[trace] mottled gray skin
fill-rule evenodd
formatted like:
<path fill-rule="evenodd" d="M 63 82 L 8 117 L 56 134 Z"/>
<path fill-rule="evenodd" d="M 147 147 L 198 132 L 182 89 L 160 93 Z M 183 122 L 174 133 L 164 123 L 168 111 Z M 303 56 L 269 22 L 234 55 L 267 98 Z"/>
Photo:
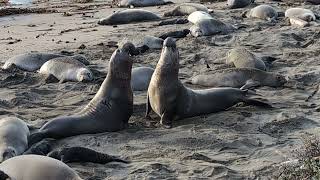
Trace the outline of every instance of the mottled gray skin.
<path fill-rule="evenodd" d="M 253 8 L 248 12 L 247 17 L 254 18 L 256 18 L 270 21 L 274 20 L 278 17 L 278 13 L 277 13 L 276 9 L 269 5 L 260 5 L 258 6 Z"/>
<path fill-rule="evenodd" d="M 44 125 L 40 130 L 29 137 L 29 144 L 31 145 L 45 138 L 51 138 L 58 139 L 83 134 L 90 134 L 106 132 L 118 131 L 123 129 L 128 126 L 128 121 L 133 111 L 133 94 L 130 83 L 131 77 L 132 61 L 127 50 L 121 49 L 117 49 L 112 55 L 110 59 L 108 72 L 107 76 L 95 96 L 83 110 L 75 115 L 65 116 L 55 118 Z"/>
<path fill-rule="evenodd" d="M 170 129 L 173 120 L 186 118 L 200 115 L 212 113 L 228 109 L 230 107 L 240 102 L 244 102 L 257 105 L 266 105 L 266 104 L 256 100 L 247 97 L 249 91 L 246 91 L 234 88 L 214 88 L 202 90 L 193 90 L 186 87 L 182 84 L 178 77 L 179 69 L 179 53 L 176 47 L 175 41 L 171 38 L 167 38 L 164 43 L 164 44 L 160 59 L 153 74 L 149 85 L 147 99 L 146 117 L 149 117 L 151 109 L 161 117 L 161 124 Z"/>
<path fill-rule="evenodd" d="M 149 83 L 151 79 L 151 77 L 154 71 L 154 69 L 149 67 L 137 67 L 132 69 L 131 82 L 131 86 L 133 91 L 145 91 L 148 89 Z"/>
<path fill-rule="evenodd" d="M 128 7 L 132 6 L 137 7 L 143 7 L 152 6 L 163 5 L 168 4 L 163 0 L 121 0 L 119 4 L 120 7 Z"/>
<path fill-rule="evenodd" d="M 89 81 L 93 80 L 93 74 L 89 68 L 88 68 L 82 63 L 72 57 L 58 57 L 60 58 L 55 58 L 48 61 L 41 66 L 39 73 L 47 75 L 52 75 L 56 78 L 62 82 L 69 81 L 77 81 L 81 82 L 85 81 Z"/>
<path fill-rule="evenodd" d="M 249 5 L 255 1 L 253 0 L 228 0 L 227 2 L 227 6 L 232 9 L 241 8 L 243 8 Z"/>
<path fill-rule="evenodd" d="M 161 18 L 157 15 L 149 11 L 141 9 L 126 9 L 128 10 L 118 11 L 111 15 L 106 18 L 99 20 L 98 24 L 103 25 L 112 25 L 127 24 L 136 22 L 153 21 L 160 20 Z"/>
<path fill-rule="evenodd" d="M 213 19 L 204 19 L 200 20 L 193 26 L 190 29 L 191 34 L 196 37 L 203 36 L 209 36 L 219 34 L 226 34 L 234 31 L 235 29 L 232 25 L 224 23 L 224 22 L 211 18 Z"/>
<path fill-rule="evenodd" d="M 0 170 L 6 174 L 13 180 L 82 180 L 73 169 L 68 166 L 62 162 L 52 158 L 44 156 L 36 155 L 20 155 L 22 156 L 17 156 L 6 161 L 0 164 Z"/>
<path fill-rule="evenodd" d="M 20 119 L 15 117 L 8 117 L 0 119 L 0 162 L 2 162 L 15 156 L 21 155 L 28 147 L 28 143 L 27 138 L 28 137 L 30 133 L 28 127 L 26 123 Z"/>
<path fill-rule="evenodd" d="M 172 10 L 164 13 L 165 18 L 166 17 L 171 16 L 182 16 L 189 15 L 194 12 L 197 11 L 201 11 L 208 12 L 208 8 L 205 6 L 201 4 L 195 3 L 183 3 L 177 6 Z"/>
<path fill-rule="evenodd" d="M 245 48 L 241 47 L 238 47 L 231 50 L 227 53 L 226 62 L 226 64 L 233 65 L 238 68 L 256 68 L 264 71 L 266 70 L 266 66 L 264 62 L 258 57 L 254 54 L 249 51 Z"/>
<path fill-rule="evenodd" d="M 210 87 L 232 87 L 236 88 L 245 87 L 251 87 L 262 86 L 279 87 L 283 85 L 287 82 L 284 76 L 277 74 L 269 72 L 262 71 L 258 69 L 244 68 L 232 68 L 216 71 L 211 74 L 202 75 L 198 75 L 192 78 L 191 83 L 197 85 L 205 86 Z M 241 88 L 244 89 L 246 88 Z"/>
<path fill-rule="evenodd" d="M 46 156 L 48 156 L 61 161 L 65 163 L 80 162 L 89 162 L 103 164 L 111 162 L 117 162 L 128 163 L 128 161 L 123 160 L 118 157 L 98 152 L 91 149 L 86 148 L 82 147 L 71 147 L 67 148 L 64 148 L 52 151 Z"/>

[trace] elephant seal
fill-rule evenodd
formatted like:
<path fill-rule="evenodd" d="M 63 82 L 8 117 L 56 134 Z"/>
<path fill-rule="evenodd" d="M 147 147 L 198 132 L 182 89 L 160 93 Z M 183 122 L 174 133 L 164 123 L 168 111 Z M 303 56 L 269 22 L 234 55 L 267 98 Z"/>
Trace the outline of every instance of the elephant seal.
<path fill-rule="evenodd" d="M 68 57 L 63 55 L 58 54 L 42 53 L 24 53 L 26 54 L 21 54 L 13 57 L 7 60 L 3 66 L 2 69 L 9 69 L 13 66 L 15 66 L 20 69 L 27 71 L 31 71 L 32 72 L 37 70 L 46 62 L 51 59 L 61 57 Z M 70 56 L 85 64 L 86 64 L 90 63 L 81 55 L 77 55 L 73 56 Z"/>
<path fill-rule="evenodd" d="M 84 109 L 75 115 L 65 116 L 55 118 L 43 125 L 38 132 L 31 134 L 28 139 L 30 145 L 36 143 L 45 138 L 51 138 L 58 139 L 81 134 L 92 134 L 106 132 L 118 131 L 123 129 L 128 126 L 128 121 L 133 112 L 133 93 L 131 87 L 131 77 L 132 61 L 129 55 L 128 49 L 117 49 L 111 56 L 109 63 L 108 73 L 100 88 L 94 97 Z"/>
<path fill-rule="evenodd" d="M 153 74 L 149 85 L 147 97 L 146 116 L 148 119 L 151 109 L 158 114 L 161 118 L 160 122 L 164 127 L 168 128 L 172 127 L 172 120 L 181 119 L 200 115 L 212 113 L 224 110 L 240 102 L 244 102 L 250 104 L 271 107 L 268 104 L 248 97 L 247 96 L 250 91 L 246 90 L 242 90 L 235 88 L 214 88 L 202 90 L 193 90 L 186 87 L 182 84 L 178 77 L 179 69 L 179 53 L 175 41 L 171 38 L 167 38 L 164 43 L 160 59 Z"/>
<path fill-rule="evenodd" d="M 255 2 L 253 1 L 255 0 L 227 0 L 227 5 L 230 9 L 243 8 Z"/>
<path fill-rule="evenodd" d="M 163 42 L 164 40 L 160 38 L 152 36 L 145 36 L 143 41 L 143 45 L 145 45 L 149 47 L 151 49 L 161 49 L 163 44 Z"/>
<path fill-rule="evenodd" d="M 196 11 L 192 13 L 188 16 L 188 21 L 194 24 L 198 24 L 201 21 L 205 19 L 213 19 L 213 18 L 209 13 L 201 11 Z"/>
<path fill-rule="evenodd" d="M 172 10 L 164 13 L 165 18 L 166 17 L 171 16 L 182 16 L 189 15 L 194 12 L 197 11 L 199 11 L 208 12 L 208 8 L 205 6 L 201 4 L 195 3 L 183 3 L 177 6 Z"/>
<path fill-rule="evenodd" d="M 245 89 L 249 89 L 254 87 L 261 86 L 279 87 L 283 85 L 287 82 L 286 78 L 282 75 L 269 72 L 262 71 L 258 69 L 246 68 L 231 68 L 215 71 L 213 73 L 204 75 L 198 75 L 192 78 L 187 83 L 209 87 L 231 87 Z"/>
<path fill-rule="evenodd" d="M 178 19 L 173 19 L 161 21 L 158 25 L 154 25 L 157 26 L 162 26 L 176 24 L 187 24 L 189 22 L 187 18 L 176 18 Z"/>
<path fill-rule="evenodd" d="M 137 67 L 132 69 L 131 82 L 131 86 L 133 91 L 145 91 L 148 89 L 149 83 L 151 79 L 151 77 L 154 71 L 154 69 L 149 67 Z"/>
<path fill-rule="evenodd" d="M 0 171 L 8 176 L 12 180 L 82 180 L 78 174 L 71 168 L 62 162 L 52 158 L 44 156 L 36 155 L 20 155 L 22 156 L 17 156 L 10 159 L 0 164 Z"/>
<path fill-rule="evenodd" d="M 245 48 L 241 47 L 236 47 L 238 48 L 231 49 L 227 54 L 226 60 L 226 64 L 233 65 L 237 68 L 256 68 L 261 70 L 266 71 L 266 66 L 262 59 L 258 57 L 254 54 L 249 51 Z"/>
<path fill-rule="evenodd" d="M 320 0 L 307 0 L 304 2 L 310 3 L 314 5 L 320 5 Z"/>
<path fill-rule="evenodd" d="M 167 2 L 163 0 L 121 0 L 119 4 L 117 5 L 120 7 L 131 7 L 129 6 L 138 7 L 142 7 L 153 6 L 164 5 L 172 3 L 171 1 Z"/>
<path fill-rule="evenodd" d="M 157 15 L 152 12 L 142 9 L 126 9 L 128 10 L 118 11 L 116 12 L 106 18 L 100 19 L 98 22 L 99 25 L 114 25 L 127 24 L 136 22 L 153 21 L 160 20 L 161 18 Z"/>
<path fill-rule="evenodd" d="M 183 38 L 187 36 L 190 32 L 190 30 L 188 29 L 183 29 L 185 30 L 178 31 L 174 31 L 165 33 L 159 36 L 159 38 L 163 39 L 164 40 L 169 37 L 174 38 Z"/>
<path fill-rule="evenodd" d="M 15 117 L 7 117 L 0 119 L 0 162 L 2 162 L 8 159 L 21 154 L 28 148 L 28 143 L 27 138 L 30 134 L 29 129 L 26 123 L 20 119 Z"/>
<path fill-rule="evenodd" d="M 290 8 L 285 11 L 285 17 L 290 18 L 298 18 L 305 21 L 309 22 L 311 21 L 315 21 L 316 19 L 315 15 L 311 10 L 302 8 Z"/>
<path fill-rule="evenodd" d="M 275 21 L 278 16 L 278 11 L 277 13 L 276 9 L 269 5 L 260 5 L 253 8 L 248 12 L 246 16 L 250 18 L 256 18 L 271 21 Z"/>
<path fill-rule="evenodd" d="M 128 161 L 121 159 L 118 157 L 94 151 L 94 150 L 82 147 L 67 147 L 69 148 L 64 148 L 50 152 L 47 156 L 61 161 L 65 163 L 80 162 L 90 162 L 94 163 L 105 164 L 111 162 L 116 162 L 129 163 Z"/>
<path fill-rule="evenodd" d="M 85 82 L 93 80 L 93 74 L 89 68 L 88 68 L 82 63 L 75 59 L 71 57 L 58 57 L 60 58 L 55 58 L 48 61 L 43 64 L 40 69 L 39 73 L 44 74 L 48 76 L 52 75 L 53 76 L 62 82 L 69 81 L 74 81 Z"/>

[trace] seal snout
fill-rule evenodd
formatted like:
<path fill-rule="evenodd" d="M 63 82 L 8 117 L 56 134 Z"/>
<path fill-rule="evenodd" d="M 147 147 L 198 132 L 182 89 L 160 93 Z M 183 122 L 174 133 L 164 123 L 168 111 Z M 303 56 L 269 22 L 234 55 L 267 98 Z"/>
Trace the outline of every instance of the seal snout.
<path fill-rule="evenodd" d="M 164 47 L 171 47 L 176 48 L 176 42 L 174 38 L 169 37 L 167 38 L 166 38 L 163 44 Z"/>

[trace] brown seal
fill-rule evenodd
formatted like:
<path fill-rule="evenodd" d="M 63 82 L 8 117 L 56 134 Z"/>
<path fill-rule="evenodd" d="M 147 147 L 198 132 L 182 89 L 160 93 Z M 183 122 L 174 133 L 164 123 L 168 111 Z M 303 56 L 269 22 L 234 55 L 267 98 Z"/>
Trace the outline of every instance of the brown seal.
<path fill-rule="evenodd" d="M 176 44 L 173 38 L 167 38 L 164 43 L 160 59 L 153 74 L 149 85 L 147 99 L 146 117 L 148 117 L 151 109 L 161 117 L 161 122 L 165 127 L 170 128 L 173 120 L 186 118 L 225 110 L 238 103 L 243 102 L 249 104 L 270 107 L 270 105 L 266 103 L 248 97 L 250 91 L 246 90 L 242 90 L 235 88 L 214 88 L 202 90 L 193 90 L 186 87 L 182 84 L 178 77 L 179 69 L 179 53 L 176 47 Z"/>

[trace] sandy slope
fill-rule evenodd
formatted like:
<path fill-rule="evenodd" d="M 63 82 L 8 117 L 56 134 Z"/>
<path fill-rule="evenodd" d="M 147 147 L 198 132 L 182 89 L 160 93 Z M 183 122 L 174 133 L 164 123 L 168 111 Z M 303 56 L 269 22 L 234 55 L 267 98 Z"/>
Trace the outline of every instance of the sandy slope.
<path fill-rule="evenodd" d="M 314 38 L 314 43 L 303 49 L 299 44 L 306 44 L 320 28 L 316 25 L 302 29 L 288 26 L 282 18 L 276 25 L 257 20 L 239 18 L 245 9 L 227 10 L 222 3 L 206 4 L 214 11 L 214 15 L 225 22 L 247 26 L 229 35 L 195 38 L 189 36 L 177 42 L 181 57 L 180 79 L 183 81 L 197 74 L 228 67 L 212 63 L 219 58 L 223 58 L 228 50 L 238 45 L 245 46 L 252 51 L 261 54 L 271 55 L 278 58 L 271 71 L 281 73 L 296 81 L 292 88 L 260 88 L 256 91 L 270 101 L 275 108 L 270 110 L 246 106 L 232 108 L 228 111 L 184 120 L 175 123 L 174 128 L 167 130 L 158 127 L 156 122 L 160 119 L 154 115 L 154 121 L 147 123 L 143 116 L 146 93 L 142 92 L 134 94 L 135 112 L 130 121 L 130 128 L 120 132 L 76 136 L 58 141 L 58 146 L 85 146 L 96 150 L 129 158 L 134 162 L 128 165 L 113 163 L 104 165 L 90 164 L 69 164 L 84 177 L 95 175 L 109 179 L 233 179 L 254 178 L 260 176 L 270 177 L 266 170 L 272 165 L 290 158 L 290 152 L 300 141 L 301 135 L 319 133 L 319 94 L 315 95 L 309 102 L 305 101 L 315 89 L 320 77 L 319 48 L 320 44 L 319 37 Z M 56 83 L 46 84 L 41 76 L 36 73 L 17 72 L 13 73 L 0 72 L 0 116 L 14 115 L 22 118 L 30 123 L 39 125 L 51 118 L 65 114 L 71 114 L 78 111 L 88 103 L 98 89 L 106 73 L 109 58 L 114 49 L 108 43 L 125 39 L 137 42 L 145 35 L 159 35 L 164 32 L 189 28 L 191 24 L 154 27 L 157 22 L 123 25 L 116 27 L 100 26 L 96 24 L 99 18 L 105 17 L 118 9 L 110 9 L 107 2 L 96 2 L 96 7 L 91 4 L 68 4 L 67 2 L 53 1 L 49 6 L 62 12 L 68 11 L 75 15 L 65 17 L 60 13 L 8 16 L 0 18 L 0 63 L 4 63 L 7 58 L 22 53 L 31 51 L 58 52 L 62 50 L 84 54 L 90 58 L 91 66 L 98 78 L 93 83 Z M 160 55 L 160 50 L 153 50 L 134 58 L 134 67 L 143 65 L 155 67 Z M 145 8 L 161 14 L 174 5 Z M 284 10 L 288 7 L 284 4 L 271 3 L 280 10 Z M 299 42 L 293 38 L 292 32 L 306 40 Z M 305 6 L 319 12 L 320 6 Z M 47 3 L 31 5 L 37 7 L 47 6 Z M 82 44 L 88 47 L 82 50 L 77 48 Z M 78 14 L 83 11 L 91 11 L 96 13 Z M 62 9 L 61 5 L 69 5 Z M 205 62 L 211 67 L 209 70 Z M 14 43 L 18 39 L 22 40 Z"/>

